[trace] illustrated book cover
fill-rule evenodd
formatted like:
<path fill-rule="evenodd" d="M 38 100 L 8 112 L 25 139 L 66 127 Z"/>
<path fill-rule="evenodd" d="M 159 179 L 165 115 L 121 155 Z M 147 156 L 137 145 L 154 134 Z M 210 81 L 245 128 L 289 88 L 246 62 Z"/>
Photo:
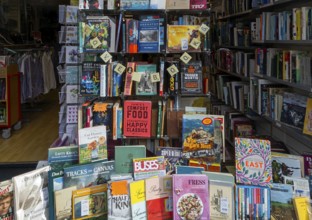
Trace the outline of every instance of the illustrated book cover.
<path fill-rule="evenodd" d="M 0 205 L 1 209 L 0 210 L 0 219 L 3 220 L 13 220 L 14 218 L 14 200 L 13 202 L 14 196 L 14 189 L 12 180 L 7 180 L 0 182 Z"/>
<path fill-rule="evenodd" d="M 312 217 L 311 208 L 310 200 L 309 197 L 295 197 L 294 199 L 293 197 L 293 202 L 296 215 L 297 219 L 308 220 Z"/>
<path fill-rule="evenodd" d="M 165 160 L 166 167 L 166 171 L 167 175 L 170 175 L 175 173 L 176 171 L 176 167 L 178 166 L 187 165 L 187 160 L 183 159 L 182 156 L 182 150 L 181 148 L 173 147 L 157 147 L 156 155 L 159 156 L 164 156 Z"/>
<path fill-rule="evenodd" d="M 92 162 L 107 159 L 107 139 L 106 126 L 102 125 L 99 126 L 83 128 L 82 128 L 78 130 L 78 134 L 79 154 L 79 162 L 80 164 Z"/>
<path fill-rule="evenodd" d="M 206 170 L 202 167 L 196 166 L 176 166 L 175 173 L 178 174 L 202 174 L 202 171 Z"/>
<path fill-rule="evenodd" d="M 269 140 L 256 139 L 246 138 L 235 138 L 235 155 L 236 177 L 236 183 L 255 185 L 260 186 L 267 186 L 272 184 L 272 173 L 271 148 L 271 144 Z"/>
<path fill-rule="evenodd" d="M 145 158 L 146 156 L 146 147 L 143 145 L 127 145 L 125 146 L 115 146 L 115 172 L 118 173 L 133 173 L 133 159 L 138 158 Z"/>
<path fill-rule="evenodd" d="M 303 133 L 308 135 L 312 135 L 312 98 L 308 98 L 307 100 L 305 116 L 304 121 Z"/>
<path fill-rule="evenodd" d="M 130 183 L 129 184 L 130 195 L 131 201 L 131 206 L 132 220 L 143 220 L 147 219 L 146 206 L 145 186 L 145 180 L 137 180 L 139 181 L 134 181 Z"/>
<path fill-rule="evenodd" d="M 131 179 L 128 179 L 124 180 L 112 181 L 108 182 L 108 193 L 107 191 L 108 199 L 108 219 L 113 220 L 121 220 L 119 219 L 132 220 L 131 209 L 130 194 L 128 184 L 132 182 L 132 180 Z"/>
<path fill-rule="evenodd" d="M 149 0 L 120 0 L 120 9 L 123 10 L 142 10 L 149 9 Z"/>
<path fill-rule="evenodd" d="M 208 176 L 201 174 L 194 174 L 190 175 L 186 174 L 175 174 L 172 176 L 173 180 L 172 184 L 173 188 L 173 213 L 174 219 L 192 219 L 209 220 L 210 213 L 209 211 L 210 203 L 209 205 Z"/>
<path fill-rule="evenodd" d="M 127 137 L 151 137 L 151 131 L 152 103 L 151 101 L 133 100 L 126 100 L 124 101 L 123 124 L 123 135 Z"/>
<path fill-rule="evenodd" d="M 107 136 L 112 136 L 112 131 L 113 123 L 112 118 L 113 120 L 113 102 L 103 101 L 94 101 L 93 103 L 92 112 L 93 126 L 97 126 L 104 125 L 106 128 L 106 132 Z"/>
<path fill-rule="evenodd" d="M 92 219 L 94 218 L 99 219 L 103 218 L 104 220 L 107 215 L 108 211 L 107 202 L 107 184 L 101 184 L 103 185 L 94 186 L 86 188 L 75 190 L 73 191 L 72 196 L 72 207 L 73 219 Z"/>
<path fill-rule="evenodd" d="M 63 185 L 63 180 L 64 172 L 63 168 L 54 168 L 53 170 L 51 166 L 51 170 L 48 171 L 48 182 L 49 200 L 49 219 L 55 219 L 55 209 L 54 192 L 60 190 L 64 188 Z"/>
<path fill-rule="evenodd" d="M 137 64 L 136 67 L 136 72 L 140 74 L 140 81 L 138 82 L 136 82 L 136 95 L 156 95 L 157 93 L 157 83 L 153 83 L 151 78 L 151 74 L 157 72 L 157 68 L 156 64 Z"/>
<path fill-rule="evenodd" d="M 138 39 L 138 52 L 142 52 L 146 53 L 151 52 L 159 52 L 160 45 L 159 44 L 160 37 L 159 36 L 159 32 L 160 24 L 159 19 L 143 19 L 145 20 L 140 20 L 138 23 L 139 38 Z"/>
<path fill-rule="evenodd" d="M 14 210 L 15 219 L 20 219 L 37 220 L 48 219 L 49 213 L 48 190 L 48 171 L 50 170 L 50 166 L 46 166 L 14 177 L 12 179 L 14 187 L 14 204 L 15 212 Z"/>
<path fill-rule="evenodd" d="M 182 63 L 180 72 L 181 74 L 181 93 L 184 94 L 191 94 L 195 93 L 196 94 L 201 94 L 202 92 L 202 62 L 200 61 L 192 61 L 186 64 Z"/>
<path fill-rule="evenodd" d="M 146 202 L 147 215 L 147 219 L 152 220 L 171 220 L 173 217 L 173 212 L 172 189 L 172 176 L 167 175 L 165 176 L 161 176 L 153 177 L 145 179 Z"/>
<path fill-rule="evenodd" d="M 75 186 L 70 186 L 72 187 L 65 188 L 54 192 L 55 212 L 55 219 L 58 220 L 68 219 L 72 219 L 72 192 L 78 188 Z"/>
<path fill-rule="evenodd" d="M 78 85 L 66 85 L 66 103 L 69 104 L 77 104 L 78 102 L 78 98 L 79 90 Z"/>
<path fill-rule="evenodd" d="M 110 179 L 110 175 L 114 173 L 115 169 L 115 163 L 112 159 L 111 161 L 100 161 L 87 164 L 79 165 L 72 166 L 64 168 L 64 187 L 77 186 L 77 189 L 85 188 L 91 186 L 103 184 L 109 181 Z"/>
<path fill-rule="evenodd" d="M 49 148 L 48 151 L 48 162 L 52 170 L 55 169 L 61 169 L 68 166 L 79 163 L 78 162 L 78 155 L 79 153 L 78 146 L 60 146 L 62 147 Z"/>
<path fill-rule="evenodd" d="M 133 159 L 133 169 L 134 179 L 136 180 L 145 179 L 149 177 L 156 176 L 162 176 L 166 175 L 166 170 L 165 161 L 163 156 L 158 156 L 154 157 L 138 158 Z"/>
<path fill-rule="evenodd" d="M 104 0 L 79 0 L 79 9 L 88 9 L 92 10 L 97 9 L 104 9 Z"/>
<path fill-rule="evenodd" d="M 201 49 L 200 47 L 198 48 L 197 49 L 191 46 L 191 42 L 195 39 L 195 40 L 200 42 L 201 40 L 200 34 L 199 31 L 199 26 L 197 25 L 167 25 L 167 51 L 170 52 L 192 51 L 200 51 Z"/>

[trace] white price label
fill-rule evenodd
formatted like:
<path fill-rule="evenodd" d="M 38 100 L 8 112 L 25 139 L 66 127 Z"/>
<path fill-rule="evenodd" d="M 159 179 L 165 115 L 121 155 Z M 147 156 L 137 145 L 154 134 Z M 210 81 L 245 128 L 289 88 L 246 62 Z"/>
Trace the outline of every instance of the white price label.
<path fill-rule="evenodd" d="M 116 72 L 120 74 L 121 74 L 125 71 L 126 67 L 119 63 L 118 63 L 114 70 Z"/>
<path fill-rule="evenodd" d="M 90 41 L 91 44 L 94 49 L 101 45 L 101 42 L 97 37 L 91 40 Z"/>
<path fill-rule="evenodd" d="M 106 63 L 112 58 L 111 54 L 110 53 L 106 51 L 107 52 L 105 52 L 100 56 L 102 60 Z"/>
<path fill-rule="evenodd" d="M 223 213 L 227 214 L 229 211 L 229 203 L 227 198 L 222 197 L 220 200 L 220 209 L 221 213 Z"/>
<path fill-rule="evenodd" d="M 140 82 L 142 74 L 138 72 L 133 72 L 132 77 L 132 81 Z"/>
<path fill-rule="evenodd" d="M 175 65 L 174 64 L 172 65 L 171 66 L 167 68 L 167 70 L 171 76 L 173 76 L 179 72 L 179 71 Z"/>
<path fill-rule="evenodd" d="M 160 75 L 157 71 L 156 73 L 151 73 L 151 82 L 153 83 L 160 82 Z"/>
<path fill-rule="evenodd" d="M 209 31 L 209 27 L 205 24 L 202 24 L 199 29 L 199 32 L 203 34 L 204 35 Z"/>
<path fill-rule="evenodd" d="M 82 200 L 81 203 L 81 216 L 85 216 L 89 215 L 89 200 Z"/>
<path fill-rule="evenodd" d="M 189 61 L 193 58 L 186 52 L 184 52 L 180 58 L 180 60 L 186 64 L 190 62 Z"/>
<path fill-rule="evenodd" d="M 201 41 L 195 38 L 194 38 L 191 42 L 190 44 L 193 48 L 198 49 L 201 43 Z"/>

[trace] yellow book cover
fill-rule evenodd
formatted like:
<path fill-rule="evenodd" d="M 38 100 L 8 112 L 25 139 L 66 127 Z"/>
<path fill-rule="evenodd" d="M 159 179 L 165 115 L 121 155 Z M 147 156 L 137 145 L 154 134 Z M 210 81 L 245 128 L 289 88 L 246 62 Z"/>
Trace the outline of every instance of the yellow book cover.
<path fill-rule="evenodd" d="M 130 191 L 131 207 L 132 219 L 135 220 L 142 220 L 146 219 L 147 216 L 146 211 L 146 206 L 145 187 L 145 180 L 138 180 L 140 181 L 131 182 L 129 185 Z"/>
<path fill-rule="evenodd" d="M 199 31 L 199 25 L 168 25 L 167 28 L 167 50 L 170 52 L 191 51 L 200 51 L 200 47 L 197 48 L 197 49 L 192 46 L 191 43 L 193 40 L 201 43 L 201 39 Z"/>
<path fill-rule="evenodd" d="M 305 117 L 304 122 L 303 133 L 305 134 L 312 135 L 312 98 L 308 98 L 307 101 Z"/>
<path fill-rule="evenodd" d="M 107 206 L 107 184 L 100 184 L 102 185 L 98 185 L 73 191 L 72 200 L 72 213 L 73 219 L 77 220 L 86 219 L 103 216 L 103 217 L 107 216 L 108 211 Z"/>
<path fill-rule="evenodd" d="M 309 198 L 307 197 L 295 197 L 294 199 L 293 197 L 293 202 L 295 210 L 296 215 L 298 220 L 308 220 L 310 219 L 309 216 L 311 212 L 311 206 L 310 208 Z"/>

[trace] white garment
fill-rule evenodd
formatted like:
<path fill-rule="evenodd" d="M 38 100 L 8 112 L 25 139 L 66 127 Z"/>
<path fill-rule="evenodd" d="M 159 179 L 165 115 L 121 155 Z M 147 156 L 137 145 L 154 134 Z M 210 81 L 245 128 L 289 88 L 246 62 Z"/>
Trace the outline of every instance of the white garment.
<path fill-rule="evenodd" d="M 44 89 L 44 94 L 47 94 L 51 89 L 55 89 L 56 87 L 56 82 L 54 68 L 53 63 L 51 57 L 51 53 L 53 52 L 44 52 L 42 56 L 42 69 L 43 73 Z"/>

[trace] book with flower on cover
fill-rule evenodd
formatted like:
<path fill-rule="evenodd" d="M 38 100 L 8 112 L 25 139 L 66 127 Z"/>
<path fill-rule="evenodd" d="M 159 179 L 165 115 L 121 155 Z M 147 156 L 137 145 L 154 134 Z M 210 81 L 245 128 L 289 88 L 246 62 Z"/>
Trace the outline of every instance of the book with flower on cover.
<path fill-rule="evenodd" d="M 107 141 L 106 126 L 102 125 L 99 126 L 83 128 L 82 128 L 78 130 L 78 134 L 79 154 L 79 162 L 80 164 L 93 162 L 107 159 Z"/>
<path fill-rule="evenodd" d="M 268 186 L 272 184 L 272 175 L 271 152 L 271 144 L 269 140 L 256 139 L 246 138 L 235 138 L 235 154 L 236 176 L 236 182 L 239 183 L 249 185 Z"/>

